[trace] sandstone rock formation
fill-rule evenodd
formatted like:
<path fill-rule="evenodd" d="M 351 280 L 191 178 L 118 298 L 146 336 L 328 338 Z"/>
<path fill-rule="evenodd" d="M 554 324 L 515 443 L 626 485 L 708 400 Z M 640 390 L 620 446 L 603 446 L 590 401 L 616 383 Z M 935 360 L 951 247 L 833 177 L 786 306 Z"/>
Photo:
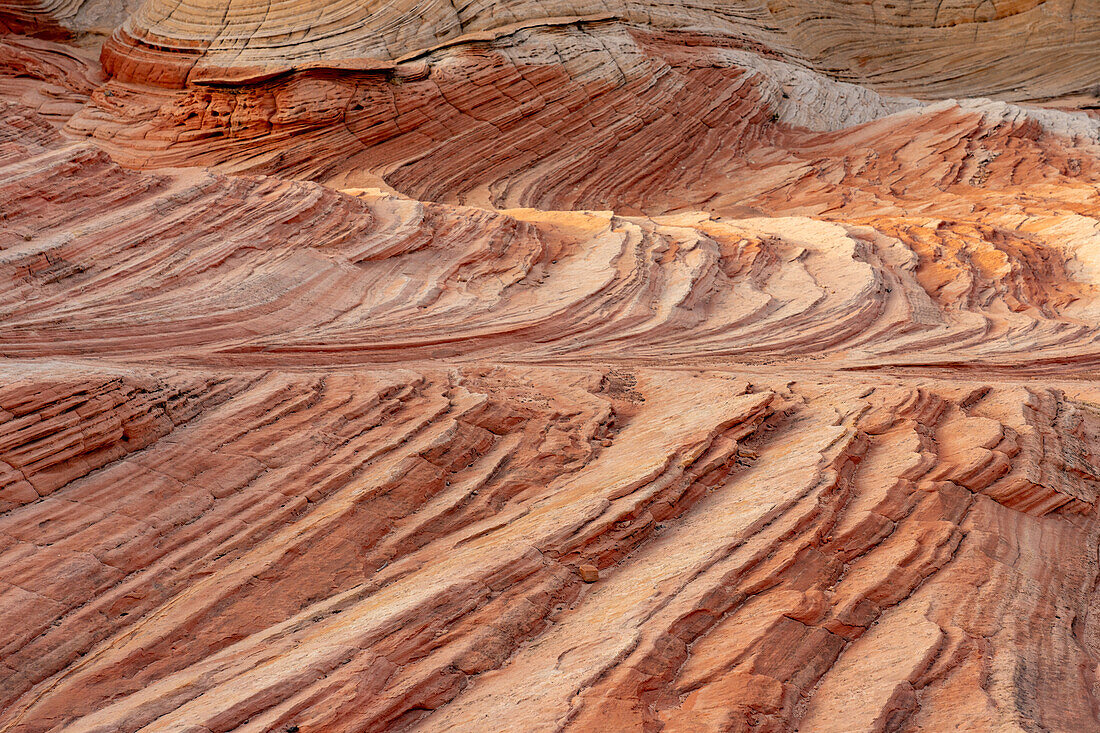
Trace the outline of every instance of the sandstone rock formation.
<path fill-rule="evenodd" d="M 0 732 L 73 731 L 1087 731 L 1100 726 L 1100 182 L 1100 8 L 1081 0 L 778 3 L 454 2 L 0 1 L 0 552 Z"/>

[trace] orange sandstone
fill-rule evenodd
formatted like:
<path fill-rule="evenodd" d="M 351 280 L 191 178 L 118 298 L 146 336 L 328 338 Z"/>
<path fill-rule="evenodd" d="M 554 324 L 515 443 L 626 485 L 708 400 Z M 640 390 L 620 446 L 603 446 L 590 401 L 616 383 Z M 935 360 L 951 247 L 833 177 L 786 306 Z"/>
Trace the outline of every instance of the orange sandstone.
<path fill-rule="evenodd" d="M 790 731 L 1091 730 L 1100 728 L 1098 599 L 1100 515 L 1100 131 L 1095 84 L 1099 23 L 1088 2 L 703 4 L 350 2 L 0 2 L 0 469 L 0 731 Z"/>

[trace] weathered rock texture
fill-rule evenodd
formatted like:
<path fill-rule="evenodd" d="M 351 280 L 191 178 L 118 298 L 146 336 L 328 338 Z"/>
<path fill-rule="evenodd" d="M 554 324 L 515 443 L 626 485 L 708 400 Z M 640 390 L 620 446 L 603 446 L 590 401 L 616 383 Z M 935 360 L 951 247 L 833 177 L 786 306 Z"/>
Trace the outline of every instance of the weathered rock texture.
<path fill-rule="evenodd" d="M 905 3 L 409 2 L 0 2 L 0 177 L 0 731 L 793 731 L 1087 731 L 1100 726 L 1100 127 L 1096 111 L 1100 21 L 1094 2 Z"/>

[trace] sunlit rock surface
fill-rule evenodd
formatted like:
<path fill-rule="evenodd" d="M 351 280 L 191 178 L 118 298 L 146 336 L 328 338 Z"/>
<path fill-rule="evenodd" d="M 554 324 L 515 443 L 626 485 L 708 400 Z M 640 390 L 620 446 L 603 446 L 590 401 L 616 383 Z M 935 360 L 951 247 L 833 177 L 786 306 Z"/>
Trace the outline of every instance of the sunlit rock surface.
<path fill-rule="evenodd" d="M 447 3 L 9 0 L 0 6 L 0 387 L 0 731 L 837 731 L 1086 731 L 1100 729 L 1100 509 L 1100 11 L 1088 2 L 822 3 Z"/>

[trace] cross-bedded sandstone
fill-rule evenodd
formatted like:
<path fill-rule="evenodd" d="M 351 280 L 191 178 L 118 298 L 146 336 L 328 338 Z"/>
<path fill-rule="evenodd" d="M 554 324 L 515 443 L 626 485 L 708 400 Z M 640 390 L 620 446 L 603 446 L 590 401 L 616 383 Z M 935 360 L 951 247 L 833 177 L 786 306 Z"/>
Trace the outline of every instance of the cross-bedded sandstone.
<path fill-rule="evenodd" d="M 1100 123 L 1095 114 L 1096 9 L 1085 2 L 828 3 L 356 3 L 73 0 L 0 6 L 0 154 L 0 731 L 790 731 L 1091 730 L 1099 726 L 1097 600 L 1100 475 L 1100 269 Z"/>

